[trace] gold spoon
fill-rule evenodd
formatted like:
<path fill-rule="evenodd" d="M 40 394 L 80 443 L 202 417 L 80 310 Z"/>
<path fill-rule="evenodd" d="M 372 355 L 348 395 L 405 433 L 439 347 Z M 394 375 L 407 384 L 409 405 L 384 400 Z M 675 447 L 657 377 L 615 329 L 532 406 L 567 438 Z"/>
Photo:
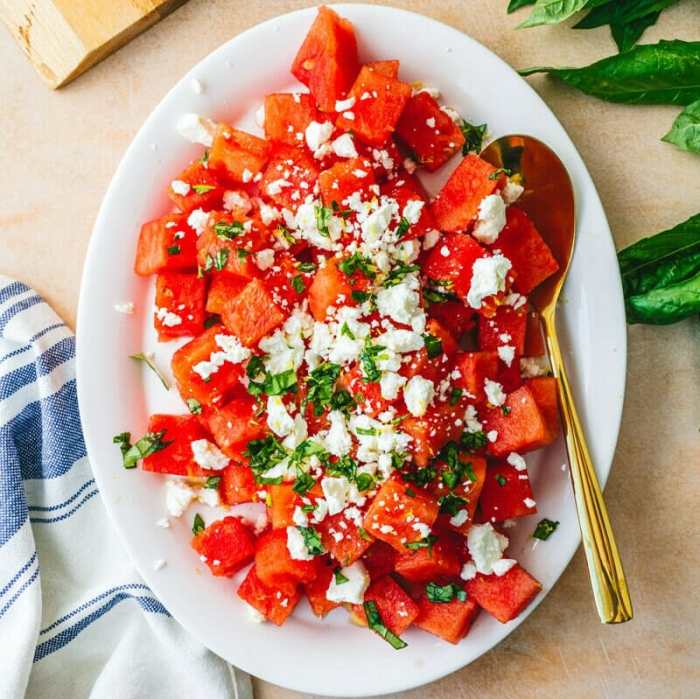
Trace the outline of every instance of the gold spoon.
<path fill-rule="evenodd" d="M 480 156 L 497 167 L 508 168 L 526 189 L 517 204 L 530 215 L 559 264 L 559 271 L 547 280 L 531 295 L 530 300 L 541 316 L 552 369 L 557 382 L 573 487 L 582 539 L 597 608 L 602 623 L 621 623 L 632 619 L 633 610 L 622 564 L 596 474 L 586 443 L 585 436 L 576 409 L 558 341 L 555 320 L 557 301 L 564 283 L 574 248 L 575 234 L 575 213 L 573 189 L 568 173 L 557 155 L 547 146 L 535 138 L 519 135 L 509 135 L 492 142 Z"/>

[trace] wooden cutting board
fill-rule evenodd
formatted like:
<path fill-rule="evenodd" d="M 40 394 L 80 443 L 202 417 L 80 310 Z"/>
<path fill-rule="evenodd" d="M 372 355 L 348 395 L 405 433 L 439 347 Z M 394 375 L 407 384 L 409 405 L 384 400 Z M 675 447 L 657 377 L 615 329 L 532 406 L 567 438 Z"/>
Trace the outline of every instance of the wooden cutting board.
<path fill-rule="evenodd" d="M 0 0 L 0 18 L 7 26 L 40 75 L 51 88 L 57 88 L 66 84 L 184 3 L 187 0 Z"/>

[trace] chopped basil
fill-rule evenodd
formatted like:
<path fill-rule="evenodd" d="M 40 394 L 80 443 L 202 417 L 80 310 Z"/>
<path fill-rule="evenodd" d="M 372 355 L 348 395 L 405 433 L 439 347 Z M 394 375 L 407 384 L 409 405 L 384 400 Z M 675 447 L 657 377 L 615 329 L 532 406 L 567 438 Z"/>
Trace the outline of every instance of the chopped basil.
<path fill-rule="evenodd" d="M 463 393 L 463 389 L 455 387 L 456 388 L 452 388 L 449 397 L 449 404 L 454 406 L 458 403 L 461 398 Z"/>
<path fill-rule="evenodd" d="M 376 428 L 366 428 L 356 427 L 355 430 L 358 435 L 369 436 L 375 436 L 379 433 Z"/>
<path fill-rule="evenodd" d="M 457 300 L 457 296 L 452 293 L 442 291 L 433 287 L 425 287 L 423 290 L 423 298 L 431 303 L 444 303 L 448 301 L 453 301 Z"/>
<path fill-rule="evenodd" d="M 371 600 L 363 602 L 363 605 L 369 628 L 390 644 L 393 648 L 399 650 L 408 647 L 406 643 L 389 629 L 384 624 L 375 602 Z"/>
<path fill-rule="evenodd" d="M 281 395 L 295 388 L 297 384 L 297 377 L 294 369 L 290 369 L 280 373 L 272 375 L 268 374 L 265 379 L 264 384 L 264 392 L 270 396 Z"/>
<path fill-rule="evenodd" d="M 203 324 L 205 329 L 212 327 L 220 322 L 220 316 L 216 314 L 212 314 L 205 319 Z"/>
<path fill-rule="evenodd" d="M 372 541 L 373 539 L 369 533 L 368 533 L 364 527 L 358 527 L 358 532 L 361 538 L 367 541 Z"/>
<path fill-rule="evenodd" d="M 118 444 L 122 454 L 124 468 L 129 469 L 135 468 L 139 460 L 151 455 L 163 449 L 172 444 L 172 441 L 162 441 L 167 430 L 162 430 L 158 432 L 148 432 L 133 445 L 130 442 L 131 437 L 130 433 L 126 432 L 116 435 L 113 439 L 113 443 Z"/>
<path fill-rule="evenodd" d="M 533 533 L 533 537 L 544 541 L 548 539 L 557 528 L 560 522 L 550 520 L 544 517 L 537 525 Z"/>
<path fill-rule="evenodd" d="M 451 516 L 455 516 L 467 504 L 467 500 L 452 493 L 448 493 L 448 494 L 439 498 L 440 510 L 441 512 L 449 514 Z"/>
<path fill-rule="evenodd" d="M 320 536 L 316 530 L 312 527 L 298 527 L 303 537 L 305 546 L 309 554 L 316 556 L 317 555 L 321 555 L 325 553 L 325 549 L 322 544 Z"/>
<path fill-rule="evenodd" d="M 452 583 L 442 586 L 440 586 L 434 582 L 429 582 L 426 586 L 426 595 L 429 601 L 435 603 L 449 603 L 455 598 L 462 602 L 466 601 L 467 595 L 463 589 Z"/>
<path fill-rule="evenodd" d="M 477 153 L 481 151 L 487 129 L 487 125 L 483 124 L 476 126 L 469 123 L 462 118 L 458 124 L 465 139 L 465 143 L 462 147 L 462 151 L 463 155 L 473 152 Z"/>
<path fill-rule="evenodd" d="M 432 549 L 432 547 L 437 540 L 437 536 L 431 534 L 426 537 L 418 541 L 405 543 L 404 546 L 408 549 L 412 550 L 416 550 L 424 548 Z"/>
<path fill-rule="evenodd" d="M 488 442 L 486 435 L 483 431 L 472 432 L 464 431 L 460 438 L 460 446 L 467 451 L 476 451 L 486 446 Z"/>
<path fill-rule="evenodd" d="M 493 181 L 499 179 L 501 175 L 511 176 L 512 172 L 509 168 L 498 168 L 488 175 L 488 179 Z"/>
<path fill-rule="evenodd" d="M 306 288 L 304 281 L 301 275 L 297 275 L 292 278 L 291 284 L 294 290 L 299 294 L 303 294 Z"/>
<path fill-rule="evenodd" d="M 316 227 L 320 235 L 327 238 L 330 238 L 329 225 L 332 219 L 332 210 L 324 206 L 318 205 L 314 207 Z"/>
<path fill-rule="evenodd" d="M 262 374 L 265 375 L 265 367 L 263 361 L 261 357 L 257 355 L 253 355 L 249 360 L 246 369 L 246 373 L 249 379 L 255 380 L 256 378 Z"/>
<path fill-rule="evenodd" d="M 169 246 L 167 249 L 167 253 L 172 256 L 177 255 L 181 253 L 181 249 L 180 245 L 175 245 Z"/>
<path fill-rule="evenodd" d="M 299 469 L 292 488 L 294 492 L 301 496 L 305 495 L 307 492 L 313 488 L 316 482 L 314 478 L 309 474 L 304 472 Z"/>
<path fill-rule="evenodd" d="M 133 355 L 129 355 L 129 358 L 139 361 L 142 361 L 150 370 L 154 372 L 159 379 L 166 390 L 170 390 L 170 385 L 164 374 L 160 371 L 155 363 L 154 357 L 152 354 L 142 353 L 138 353 Z"/>
<path fill-rule="evenodd" d="M 311 262 L 299 262 L 297 266 L 300 272 L 305 273 L 310 273 L 315 272 L 317 267 L 315 263 Z"/>
<path fill-rule="evenodd" d="M 268 470 L 288 456 L 288 452 L 276 438 L 271 435 L 263 439 L 251 440 L 248 444 L 244 454 L 249 460 L 250 467 L 256 475 L 258 475 Z"/>
<path fill-rule="evenodd" d="M 364 303 L 372 298 L 372 294 L 368 292 L 358 290 L 354 290 L 350 293 L 352 298 L 359 303 Z"/>
<path fill-rule="evenodd" d="M 345 389 L 338 389 L 333 395 L 330 402 L 331 410 L 340 410 L 346 412 L 350 411 L 356 407 L 356 403 L 349 391 Z"/>
<path fill-rule="evenodd" d="M 356 484 L 359 491 L 365 491 L 369 490 L 374 487 L 375 482 L 374 478 L 371 474 L 367 473 L 359 473 L 356 478 Z"/>
<path fill-rule="evenodd" d="M 187 406 L 190 413 L 196 415 L 200 415 L 202 412 L 202 408 L 201 403 L 197 400 L 193 398 L 186 399 Z"/>
<path fill-rule="evenodd" d="M 348 455 L 344 455 L 336 460 L 335 462 L 329 462 L 326 466 L 326 471 L 329 475 L 338 476 L 342 476 L 351 481 L 356 479 L 357 463 L 353 458 Z"/>
<path fill-rule="evenodd" d="M 510 407 L 506 405 L 502 405 L 501 407 L 502 413 L 504 416 L 508 416 L 511 412 L 511 408 Z"/>
<path fill-rule="evenodd" d="M 419 266 L 412 264 L 408 264 L 400 262 L 389 273 L 383 281 L 382 286 L 386 288 L 395 286 L 402 282 L 408 274 L 419 271 Z"/>
<path fill-rule="evenodd" d="M 364 276 L 371 280 L 376 277 L 377 269 L 369 257 L 364 256 L 359 253 L 354 253 L 350 256 L 339 262 L 338 267 L 346 276 L 350 276 L 359 270 Z"/>
<path fill-rule="evenodd" d="M 496 474 L 495 479 L 498 484 L 498 485 L 502 487 L 506 485 L 508 481 L 507 480 L 503 475 L 499 473 L 500 474 Z"/>
<path fill-rule="evenodd" d="M 398 225 L 396 231 L 396 235 L 399 240 L 407 233 L 411 225 L 409 221 L 406 217 L 401 217 Z"/>
<path fill-rule="evenodd" d="M 405 494 L 410 497 L 413 498 L 415 498 L 417 494 L 416 493 L 412 488 L 406 488 L 405 490 Z"/>
<path fill-rule="evenodd" d="M 404 479 L 405 480 L 414 483 L 420 487 L 425 487 L 436 478 L 436 469 L 430 466 L 416 469 L 413 471 L 408 471 L 402 474 Z"/>
<path fill-rule="evenodd" d="M 306 402 L 312 404 L 315 416 L 320 416 L 323 412 L 324 408 L 330 404 L 333 399 L 336 382 L 340 374 L 341 369 L 340 365 L 329 362 L 324 362 L 311 372 L 306 380 L 308 392 L 306 398 Z"/>
<path fill-rule="evenodd" d="M 209 150 L 205 150 L 202 156 L 199 161 L 199 163 L 205 166 L 209 165 L 208 164 L 209 156 Z"/>
<path fill-rule="evenodd" d="M 348 322 L 344 322 L 341 328 L 341 335 L 343 335 L 351 339 L 351 340 L 355 340 L 356 339 L 354 334 L 349 327 L 347 323 Z"/>
<path fill-rule="evenodd" d="M 221 272 L 226 266 L 229 257 L 230 251 L 228 248 L 222 248 L 216 251 L 214 258 L 208 253 L 206 257 L 204 272 L 211 271 L 212 267 Z"/>
<path fill-rule="evenodd" d="M 237 237 L 242 235 L 244 232 L 243 224 L 239 222 L 233 222 L 229 223 L 225 222 L 219 222 L 214 225 L 215 234 L 220 238 L 226 240 L 232 240 Z"/>
<path fill-rule="evenodd" d="M 349 582 L 349 578 L 343 575 L 341 568 L 336 568 L 334 571 L 334 577 L 336 585 L 340 585 Z"/>
<path fill-rule="evenodd" d="M 433 359 L 439 356 L 443 353 L 443 348 L 441 339 L 431 334 L 427 333 L 423 335 L 423 337 L 427 354 L 429 359 Z"/>
<path fill-rule="evenodd" d="M 446 462 L 447 468 L 442 472 L 441 477 L 444 484 L 450 489 L 454 488 L 467 477 L 474 483 L 477 479 L 471 463 L 466 461 L 462 461 L 460 457 L 460 446 L 455 442 L 448 442 L 442 449 L 439 454 L 438 458 Z"/>
<path fill-rule="evenodd" d="M 206 479 L 205 487 L 208 489 L 218 489 L 219 485 L 221 481 L 221 476 L 211 476 Z"/>
<path fill-rule="evenodd" d="M 217 187 L 214 185 L 200 184 L 196 184 L 192 186 L 192 187 L 197 194 L 202 194 L 206 193 L 215 189 Z M 205 152 L 205 156 L 206 156 L 208 161 L 208 154 L 209 153 Z"/>
<path fill-rule="evenodd" d="M 242 260 L 246 258 L 251 254 L 249 250 L 242 248 L 237 248 L 236 253 L 237 251 L 237 257 Z"/>
<path fill-rule="evenodd" d="M 363 379 L 367 382 L 375 382 L 379 381 L 381 377 L 381 373 L 376 364 L 379 355 L 386 347 L 379 345 L 373 345 L 370 338 L 367 337 L 359 357 L 362 369 Z"/>
<path fill-rule="evenodd" d="M 203 519 L 198 512 L 194 517 L 192 528 L 192 532 L 195 536 L 204 531 L 205 529 L 205 524 Z"/>

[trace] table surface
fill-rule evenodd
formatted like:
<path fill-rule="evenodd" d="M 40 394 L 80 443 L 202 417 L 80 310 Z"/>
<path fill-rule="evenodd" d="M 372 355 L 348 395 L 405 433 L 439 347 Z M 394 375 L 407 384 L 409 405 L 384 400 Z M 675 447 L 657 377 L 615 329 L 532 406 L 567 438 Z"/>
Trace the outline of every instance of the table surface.
<path fill-rule="evenodd" d="M 631 587 L 636 619 L 619 627 L 599 625 L 591 598 L 583 556 L 580 551 L 544 603 L 502 644 L 470 666 L 434 684 L 399 696 L 431 699 L 516 697 L 692 697 L 700 693 L 700 532 L 695 511 L 700 495 L 700 444 L 697 417 L 700 413 L 699 325 L 696 319 L 669 327 L 631 326 L 625 412 L 618 448 L 606 495 Z M 303 0 L 191 0 L 185 6 L 60 92 L 47 91 L 7 33 L 0 33 L 0 113 L 3 127 L 0 131 L 0 271 L 34 285 L 74 327 L 84 255 L 100 202 L 121 156 L 146 117 L 175 82 L 196 62 L 234 35 L 263 20 L 314 3 Z M 587 163 L 602 198 L 618 248 L 697 214 L 700 201 L 700 156 L 685 153 L 659 141 L 674 119 L 678 108 L 617 106 L 601 103 L 539 76 L 531 81 L 562 122 Z M 513 31 L 522 15 L 506 16 L 506 0 L 384 0 L 388 3 L 430 15 L 473 36 L 514 66 L 586 64 L 616 51 L 606 28 L 578 33 L 562 27 Z M 643 37 L 648 43 L 663 38 L 699 39 L 700 35 L 700 2 L 681 0 Z M 299 695 L 258 681 L 255 695 L 261 699 L 290 699 Z"/>

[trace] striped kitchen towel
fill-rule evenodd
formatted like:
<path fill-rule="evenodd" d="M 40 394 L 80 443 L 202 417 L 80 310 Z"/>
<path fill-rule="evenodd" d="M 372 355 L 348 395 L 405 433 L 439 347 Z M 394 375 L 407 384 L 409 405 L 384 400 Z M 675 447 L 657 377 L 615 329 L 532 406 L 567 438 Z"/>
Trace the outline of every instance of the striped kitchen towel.
<path fill-rule="evenodd" d="M 189 636 L 168 613 L 139 576 L 112 528 L 91 472 L 81 431 L 76 393 L 74 336 L 37 293 L 22 283 L 0 276 L 0 659 L 0 697 L 109 698 L 231 697 L 234 693 L 228 665 Z"/>

